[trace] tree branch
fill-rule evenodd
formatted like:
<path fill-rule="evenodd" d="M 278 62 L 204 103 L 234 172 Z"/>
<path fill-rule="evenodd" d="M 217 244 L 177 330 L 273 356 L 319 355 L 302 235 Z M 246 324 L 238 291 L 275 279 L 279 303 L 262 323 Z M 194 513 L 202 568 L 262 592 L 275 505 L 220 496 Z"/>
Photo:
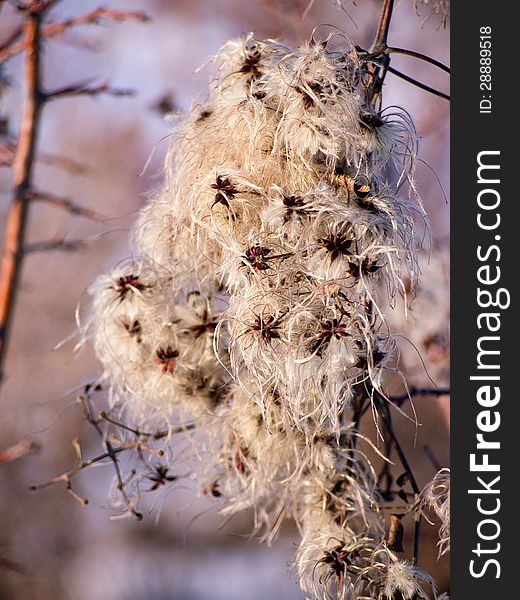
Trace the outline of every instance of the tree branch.
<path fill-rule="evenodd" d="M 390 56 L 383 53 L 387 46 L 387 41 L 390 24 L 394 6 L 394 0 L 383 0 L 383 4 L 380 13 L 379 21 L 374 39 L 368 52 L 372 55 L 380 56 L 380 61 L 371 65 L 370 71 L 372 75 L 372 80 L 369 91 L 368 97 L 370 106 L 375 107 L 380 100 L 384 81 L 390 62 Z"/>
<path fill-rule="evenodd" d="M 394 0 L 384 0 L 380 13 L 379 20 L 375 36 L 369 51 L 372 55 L 381 52 L 383 48 L 386 48 L 390 23 L 393 11 L 394 4 Z"/>
<path fill-rule="evenodd" d="M 61 208 L 76 216 L 80 216 L 86 218 L 97 221 L 102 220 L 107 217 L 99 213 L 90 209 L 82 207 L 76 204 L 69 199 L 65 197 L 56 196 L 52 194 L 33 190 L 28 192 L 28 200 L 43 202 L 58 208 Z"/>
<path fill-rule="evenodd" d="M 25 64 L 26 94 L 24 111 L 19 139 L 13 162 L 13 176 L 12 181 L 13 197 L 8 211 L 0 271 L 0 382 L 2 378 L 8 341 L 21 268 L 28 211 L 28 195 L 33 169 L 35 150 L 41 113 L 40 78 L 40 68 L 41 12 L 35 10 L 26 15 L 23 40 L 27 50 Z M 39 3 L 31 2 L 35 9 Z"/>
<path fill-rule="evenodd" d="M 85 246 L 87 242 L 81 239 L 73 240 L 59 239 L 61 240 L 55 240 L 36 242 L 26 245 L 23 250 L 24 255 L 32 254 L 40 252 L 53 251 L 76 251 Z"/>
<path fill-rule="evenodd" d="M 43 92 L 43 101 L 50 101 L 67 97 L 88 96 L 92 97 L 105 94 L 117 97 L 127 97 L 135 94 L 135 90 L 125 89 L 119 89 L 110 87 L 107 83 L 100 84 L 89 88 L 86 82 L 83 83 L 74 84 L 49 92 Z"/>
<path fill-rule="evenodd" d="M 74 27 L 85 25 L 98 24 L 102 19 L 106 19 L 120 22 L 129 20 L 131 21 L 146 22 L 151 19 L 143 12 L 139 11 L 127 11 L 111 10 L 100 6 L 99 8 L 78 17 L 67 19 L 59 22 L 47 24 L 42 31 L 43 37 L 55 37 Z M 22 39 L 13 43 L 7 45 L 4 43 L 0 50 L 0 64 L 4 62 L 13 56 L 23 51 L 28 47 L 26 39 Z"/>
<path fill-rule="evenodd" d="M 71 158 L 44 152 L 41 152 L 34 158 L 39 162 L 56 167 L 61 168 L 74 174 L 86 174 L 88 170 L 85 166 Z M 14 157 L 16 150 L 16 143 L 11 140 L 4 143 L 0 143 L 0 167 L 12 167 Z"/>

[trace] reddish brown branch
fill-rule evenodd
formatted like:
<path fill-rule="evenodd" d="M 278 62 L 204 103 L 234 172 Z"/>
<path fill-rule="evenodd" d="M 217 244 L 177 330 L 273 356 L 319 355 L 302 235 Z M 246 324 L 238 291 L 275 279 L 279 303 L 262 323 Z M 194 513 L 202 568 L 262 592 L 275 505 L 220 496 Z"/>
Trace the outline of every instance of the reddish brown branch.
<path fill-rule="evenodd" d="M 57 23 L 43 24 L 44 13 L 59 0 L 30 0 L 18 6 L 24 13 L 22 38 L 0 51 L 0 62 L 20 51 L 25 50 L 25 75 L 26 87 L 22 123 L 16 148 L 10 157 L 9 146 L 2 147 L 0 155 L 0 165 L 12 165 L 13 176 L 12 181 L 13 197 L 8 211 L 0 269 L 0 382 L 2 378 L 10 330 L 16 298 L 23 256 L 28 251 L 78 248 L 79 242 L 62 240 L 36 244 L 29 248 L 25 247 L 25 234 L 30 200 L 42 200 L 63 208 L 75 214 L 92 218 L 100 218 L 95 212 L 78 207 L 69 200 L 35 192 L 31 188 L 32 175 L 41 111 L 46 101 L 68 96 L 95 95 L 106 93 L 117 96 L 130 95 L 130 91 L 113 89 L 106 84 L 90 87 L 77 84 L 46 93 L 42 90 L 40 62 L 42 34 L 47 36 L 56 35 L 75 25 L 96 23 L 103 18 L 119 21 L 126 20 L 148 20 L 143 13 L 132 11 L 116 11 L 100 8 L 79 17 Z M 13 40 L 18 38 L 13 34 Z"/>
<path fill-rule="evenodd" d="M 21 37 L 23 33 L 23 26 L 18 26 L 20 27 L 16 27 L 0 45 L 0 54 L 5 51 L 11 46 L 17 42 Z"/>
<path fill-rule="evenodd" d="M 89 170 L 86 166 L 75 160 L 69 157 L 47 153 L 39 152 L 37 159 L 38 161 L 51 166 L 60 168 L 73 174 L 79 175 L 83 175 L 87 174 Z"/>
<path fill-rule="evenodd" d="M 14 445 L 4 449 L 5 450 L 0 451 L 0 464 L 3 464 L 15 461 L 25 457 L 34 452 L 38 451 L 40 448 L 39 444 L 26 438 Z"/>
<path fill-rule="evenodd" d="M 12 179 L 13 197 L 8 212 L 5 229 L 5 234 L 0 271 L 0 381 L 2 377 L 10 328 L 21 268 L 28 209 L 28 197 L 34 161 L 35 150 L 42 106 L 40 92 L 40 45 L 42 12 L 35 10 L 27 14 L 24 25 L 23 41 L 27 49 L 25 63 L 26 97 L 19 139 L 13 162 L 13 175 Z M 38 2 L 33 2 L 34 6 L 38 6 Z"/>
<path fill-rule="evenodd" d="M 0 167 L 11 167 L 13 163 L 15 151 L 15 148 L 8 144 L 0 144 Z"/>

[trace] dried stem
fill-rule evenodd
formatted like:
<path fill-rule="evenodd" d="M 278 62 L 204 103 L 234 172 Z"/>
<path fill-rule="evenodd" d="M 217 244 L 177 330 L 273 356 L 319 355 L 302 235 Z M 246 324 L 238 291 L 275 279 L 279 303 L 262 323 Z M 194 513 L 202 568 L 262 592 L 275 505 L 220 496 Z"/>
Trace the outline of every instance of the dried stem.
<path fill-rule="evenodd" d="M 384 0 L 380 13 L 379 21 L 375 36 L 368 52 L 357 49 L 366 53 L 366 59 L 373 63 L 371 68 L 372 78 L 372 82 L 368 94 L 369 104 L 373 107 L 380 103 L 383 84 L 387 71 L 416 86 L 423 90 L 448 100 L 450 100 L 450 96 L 416 80 L 411 77 L 406 75 L 390 66 L 390 54 L 401 54 L 410 56 L 424 61 L 450 73 L 450 68 L 438 61 L 428 56 L 421 53 L 405 49 L 387 46 L 388 35 L 394 4 L 394 0 Z"/>
<path fill-rule="evenodd" d="M 438 96 L 447 100 L 450 100 L 450 96 L 427 85 L 423 83 L 418 81 L 411 77 L 406 75 L 399 71 L 389 66 L 388 66 L 387 70 L 391 73 L 412 84 L 419 88 L 432 94 Z"/>
<path fill-rule="evenodd" d="M 189 424 L 174 428 L 170 430 L 163 430 L 152 433 L 142 431 L 138 428 L 131 427 L 107 415 L 106 411 L 99 411 L 99 418 L 104 420 L 120 428 L 130 432 L 139 437 L 150 438 L 156 440 L 187 431 L 191 431 L 195 429 L 195 424 Z"/>
<path fill-rule="evenodd" d="M 385 430 L 388 434 L 391 442 L 390 449 L 395 448 L 400 461 L 404 469 L 413 491 L 417 498 L 420 493 L 420 489 L 411 467 L 393 428 L 392 418 L 388 402 L 377 392 L 375 392 L 375 398 L 377 402 L 377 406 L 381 412 Z M 414 545 L 412 561 L 414 565 L 418 565 L 421 520 L 420 517 L 415 519 L 414 524 Z"/>
<path fill-rule="evenodd" d="M 400 406 L 405 402 L 416 396 L 437 396 L 450 395 L 450 388 L 445 387 L 437 388 L 419 388 L 411 387 L 407 392 L 402 394 L 398 396 L 392 396 L 390 399 L 391 403 Z"/>
<path fill-rule="evenodd" d="M 446 72 L 450 74 L 450 68 L 439 61 L 433 58 L 418 52 L 406 49 L 399 48 L 395 47 L 386 47 L 386 54 L 400 54 L 416 58 L 423 61 L 433 65 Z"/>
<path fill-rule="evenodd" d="M 394 0 L 384 0 L 380 13 L 379 20 L 375 36 L 370 49 L 370 54 L 376 54 L 386 47 L 389 29 L 394 6 Z"/>
<path fill-rule="evenodd" d="M 374 39 L 370 47 L 369 54 L 380 57 L 378 62 L 371 65 L 372 81 L 368 95 L 370 105 L 375 108 L 377 104 L 381 102 L 382 87 L 390 62 L 390 55 L 383 53 L 387 46 L 386 44 L 394 5 L 394 0 L 384 0 L 381 8 L 378 25 Z"/>

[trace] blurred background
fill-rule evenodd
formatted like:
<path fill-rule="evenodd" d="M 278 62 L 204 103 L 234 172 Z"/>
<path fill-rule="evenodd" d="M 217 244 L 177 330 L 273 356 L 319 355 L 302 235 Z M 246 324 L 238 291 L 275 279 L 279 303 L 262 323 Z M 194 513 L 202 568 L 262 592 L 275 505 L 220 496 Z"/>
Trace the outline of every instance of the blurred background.
<path fill-rule="evenodd" d="M 75 332 L 75 308 L 85 300 L 85 287 L 128 252 L 128 233 L 137 211 L 160 184 L 170 128 L 168 113 L 186 110 L 208 80 L 209 69 L 195 70 L 228 39 L 253 30 L 258 37 L 277 37 L 293 45 L 308 37 L 317 25 L 324 36 L 334 27 L 343 30 L 360 46 L 368 47 L 377 22 L 379 2 L 373 0 L 343 1 L 344 10 L 328 0 L 303 0 L 106 0 L 107 8 L 143 10 L 152 18 L 148 23 L 102 21 L 99 25 L 80 26 L 44 43 L 44 85 L 48 89 L 88 81 L 136 91 L 133 97 L 70 98 L 48 104 L 42 118 L 35 175 L 36 187 L 95 211 L 104 217 L 95 222 L 43 203 L 32 203 L 27 235 L 30 243 L 65 239 L 86 241 L 75 251 L 31 252 L 25 259 L 0 401 L 0 452 L 26 439 L 39 447 L 20 460 L 0 464 L 0 599 L 71 600 L 254 600 L 262 598 L 302 599 L 290 562 L 299 539 L 292 523 L 285 524 L 279 540 L 270 548 L 243 539 L 250 528 L 250 514 L 225 524 L 205 497 L 195 498 L 181 485 L 168 490 L 143 521 L 111 520 L 106 499 L 113 475 L 111 467 L 88 468 L 78 476 L 75 487 L 90 503 L 81 507 L 58 485 L 32 494 L 27 487 L 65 471 L 74 464 L 73 438 L 81 437 L 86 456 L 99 453 L 99 439 L 84 420 L 75 398 L 82 386 L 96 378 L 98 367 L 90 347 L 73 354 L 73 342 L 52 348 Z M 383 103 L 404 106 L 414 118 L 422 141 L 416 181 L 431 222 L 430 260 L 425 253 L 423 281 L 416 312 L 400 326 L 410 340 L 403 343 L 404 368 L 413 384 L 431 386 L 428 376 L 439 386 L 447 384 L 449 303 L 448 270 L 449 103 L 388 74 Z M 411 453 L 422 486 L 435 474 L 434 461 L 448 465 L 449 417 L 446 397 L 415 401 L 420 427 L 399 418 L 400 438 Z M 410 0 L 397 1 L 388 43 L 419 51 L 447 63 L 449 59 L 449 32 L 425 10 L 417 17 Z M 22 55 L 5 62 L 0 73 L 7 85 L 0 99 L 0 148 L 6 149 L 17 137 L 24 89 Z M 391 65 L 432 86 L 447 92 L 447 75 L 412 58 L 396 56 Z M 437 577 L 442 590 L 448 589 L 448 560 L 436 561 L 435 529 L 425 523 L 421 564 Z M 99 6 L 95 1 L 62 0 L 50 14 L 54 20 L 77 16 Z M 0 45 L 9 37 L 21 18 L 9 2 L 0 3 Z M 10 169 L 0 167 L 0 207 L 3 224 L 11 195 Z"/>

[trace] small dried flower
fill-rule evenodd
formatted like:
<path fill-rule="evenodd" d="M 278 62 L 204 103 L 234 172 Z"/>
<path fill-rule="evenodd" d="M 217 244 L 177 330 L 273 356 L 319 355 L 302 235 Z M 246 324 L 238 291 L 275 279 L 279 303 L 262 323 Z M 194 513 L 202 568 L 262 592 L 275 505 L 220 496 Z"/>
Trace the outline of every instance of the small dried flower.
<path fill-rule="evenodd" d="M 141 282 L 137 276 L 130 274 L 131 275 L 122 276 L 118 278 L 115 282 L 114 288 L 117 292 L 121 300 L 124 300 L 126 298 L 127 294 L 134 290 L 141 292 L 149 287 Z"/>
<path fill-rule="evenodd" d="M 214 201 L 213 206 L 220 203 L 229 208 L 229 201 L 234 198 L 238 191 L 231 182 L 229 178 L 218 175 L 215 183 L 211 184 L 210 188 L 217 190 Z"/>
<path fill-rule="evenodd" d="M 177 476 L 169 475 L 168 474 L 170 470 L 166 465 L 159 464 L 153 468 L 153 472 L 149 475 L 147 475 L 147 479 L 153 482 L 152 488 L 151 486 L 148 491 L 155 491 L 160 487 L 170 482 L 176 481 L 178 478 Z"/>
<path fill-rule="evenodd" d="M 156 353 L 155 363 L 162 367 L 162 374 L 173 373 L 174 367 L 174 363 L 175 359 L 179 356 L 179 352 L 175 350 L 170 346 L 165 347 L 167 348 L 159 348 Z"/>

